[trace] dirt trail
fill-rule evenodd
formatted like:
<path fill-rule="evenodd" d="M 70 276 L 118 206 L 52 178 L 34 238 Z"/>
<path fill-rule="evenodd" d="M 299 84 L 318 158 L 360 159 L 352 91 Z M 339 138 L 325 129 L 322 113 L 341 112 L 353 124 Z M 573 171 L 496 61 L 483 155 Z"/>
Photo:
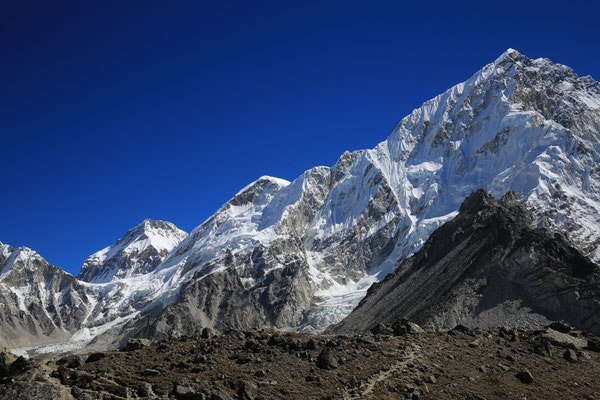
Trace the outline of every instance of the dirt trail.
<path fill-rule="evenodd" d="M 396 362 L 388 369 L 382 370 L 368 378 L 367 382 L 361 384 L 358 389 L 359 393 L 352 393 L 348 390 L 343 394 L 343 398 L 346 399 L 365 398 L 370 394 L 378 383 L 385 381 L 393 374 L 401 369 L 411 362 L 415 360 L 419 351 L 422 350 L 420 346 L 413 344 L 409 348 L 404 350 L 405 354 L 402 355 L 402 359 Z"/>

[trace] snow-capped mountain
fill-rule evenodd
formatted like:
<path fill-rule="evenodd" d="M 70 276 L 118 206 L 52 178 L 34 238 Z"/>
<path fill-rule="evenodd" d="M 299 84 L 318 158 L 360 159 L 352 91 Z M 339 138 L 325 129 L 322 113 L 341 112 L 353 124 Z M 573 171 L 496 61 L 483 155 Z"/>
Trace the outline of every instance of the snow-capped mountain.
<path fill-rule="evenodd" d="M 120 239 L 110 246 L 92 255 L 85 261 L 77 278 L 86 282 L 101 283 L 108 282 L 112 280 L 146 274 L 155 270 L 172 250 L 186 237 L 187 233 L 179 229 L 170 222 L 146 219 L 139 225 L 131 229 Z"/>
<path fill-rule="evenodd" d="M 289 329 L 321 330 L 347 316 L 365 294 L 368 287 L 396 269 L 405 258 L 418 250 L 437 227 L 456 216 L 461 203 L 472 192 L 483 187 L 497 198 L 511 189 L 529 204 L 535 216 L 532 225 L 566 232 L 577 247 L 597 262 L 600 258 L 600 84 L 589 77 L 578 77 L 570 68 L 544 59 L 532 60 L 511 49 L 466 80 L 427 102 L 403 119 L 389 137 L 372 149 L 344 153 L 333 167 L 312 167 L 292 182 L 264 176 L 240 191 L 215 214 L 185 237 L 175 229 L 161 228 L 169 239 L 153 240 L 162 235 L 136 233 L 140 226 L 127 233 L 123 239 L 89 258 L 80 275 L 88 289 L 96 293 L 91 312 L 74 337 L 101 340 L 119 340 L 128 335 L 196 334 L 204 326 L 245 328 L 266 325 Z"/>
<path fill-rule="evenodd" d="M 180 321 L 182 327 L 193 327 L 191 319 L 206 324 L 251 326 L 264 323 L 287 328 L 311 327 L 319 330 L 340 319 L 354 308 L 370 284 L 381 279 L 421 246 L 434 229 L 455 216 L 462 201 L 473 191 L 483 187 L 497 197 L 512 189 L 520 198 L 528 200 L 536 215 L 535 225 L 568 231 L 571 239 L 594 260 L 600 259 L 600 186 L 599 173 L 600 85 L 589 77 L 580 78 L 568 67 L 543 59 L 531 60 L 511 48 L 469 79 L 431 100 L 402 120 L 390 137 L 373 149 L 345 153 L 333 167 L 314 167 L 289 184 L 270 178 L 262 178 L 241 192 L 210 219 L 192 232 L 165 262 L 166 266 L 198 271 L 175 304 L 163 312 L 165 320 Z M 191 310 L 201 310 L 198 319 L 183 317 Z M 172 328 L 160 320 L 156 323 L 167 330 Z"/>
<path fill-rule="evenodd" d="M 61 269 L 48 263 L 34 251 L 24 246 L 16 249 L 0 242 L 0 342 L 12 346 L 27 346 L 66 341 L 72 337 L 73 332 L 77 331 L 90 311 L 93 294 L 75 278 Z"/>

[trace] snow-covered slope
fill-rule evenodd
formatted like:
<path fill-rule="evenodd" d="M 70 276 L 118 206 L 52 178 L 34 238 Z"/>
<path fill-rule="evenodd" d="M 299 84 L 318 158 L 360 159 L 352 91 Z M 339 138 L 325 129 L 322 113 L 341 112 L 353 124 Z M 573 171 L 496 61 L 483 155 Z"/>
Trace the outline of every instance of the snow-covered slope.
<path fill-rule="evenodd" d="M 164 262 L 146 264 L 146 244 L 157 250 L 163 249 L 151 238 L 127 234 L 121 241 L 89 258 L 80 276 L 94 283 L 86 286 L 97 294 L 91 315 L 77 337 L 93 337 L 102 334 L 115 340 L 131 334 L 149 335 L 196 334 L 203 326 L 228 327 L 250 327 L 266 325 L 289 329 L 322 329 L 346 316 L 359 302 L 372 282 L 379 281 L 422 245 L 432 231 L 456 215 L 461 202 L 472 192 L 482 187 L 497 197 L 510 190 L 529 202 L 535 216 L 534 225 L 568 232 L 571 240 L 595 261 L 600 261 L 600 93 L 600 84 L 589 77 L 578 77 L 570 68 L 544 59 L 532 60 L 511 49 L 466 80 L 424 104 L 402 120 L 390 136 L 373 149 L 344 153 L 333 167 L 313 167 L 292 182 L 264 176 L 246 187 L 186 237 L 168 243 L 175 247 L 166 257 L 166 251 L 161 252 Z"/>
<path fill-rule="evenodd" d="M 88 282 L 99 283 L 108 282 L 112 280 L 146 274 L 153 271 L 176 246 L 187 236 L 186 232 L 182 231 L 170 222 L 146 219 L 139 225 L 131 229 L 120 239 L 110 246 L 90 256 L 84 263 L 81 271 L 78 275 L 78 279 Z"/>

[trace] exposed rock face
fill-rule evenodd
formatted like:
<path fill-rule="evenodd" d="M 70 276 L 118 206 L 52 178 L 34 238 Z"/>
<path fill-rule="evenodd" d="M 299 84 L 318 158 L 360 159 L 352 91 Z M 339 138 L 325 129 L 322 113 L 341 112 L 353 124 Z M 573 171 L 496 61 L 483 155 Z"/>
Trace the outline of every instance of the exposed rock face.
<path fill-rule="evenodd" d="M 90 310 L 90 291 L 75 278 L 61 269 L 48 263 L 34 251 L 25 247 L 15 249 L 8 245 L 0 245 L 0 343 L 8 347 L 36 345 L 64 341 L 71 337 L 72 333 L 79 329 Z"/>
<path fill-rule="evenodd" d="M 155 270 L 176 246 L 187 236 L 186 232 L 180 230 L 170 222 L 146 219 L 139 225 L 131 229 L 120 239 L 110 246 L 90 256 L 85 262 L 77 278 L 87 282 L 101 283 L 121 278 L 126 278 L 149 273 Z"/>
<path fill-rule="evenodd" d="M 400 265 L 395 272 L 370 288 L 367 295 L 353 312 L 332 330 L 336 332 L 364 331 L 379 323 L 392 322 L 403 317 L 412 320 L 429 329 L 449 329 L 459 324 L 469 327 L 482 327 L 504 326 L 512 328 L 540 328 L 552 320 L 564 320 L 574 327 L 600 333 L 600 267 L 581 254 L 563 235 L 534 230 L 531 226 L 531 215 L 510 191 L 498 202 L 481 189 L 467 198 L 461 207 L 458 216 L 437 229 L 430 237 L 420 251 Z M 556 335 L 569 336 L 550 329 Z"/>

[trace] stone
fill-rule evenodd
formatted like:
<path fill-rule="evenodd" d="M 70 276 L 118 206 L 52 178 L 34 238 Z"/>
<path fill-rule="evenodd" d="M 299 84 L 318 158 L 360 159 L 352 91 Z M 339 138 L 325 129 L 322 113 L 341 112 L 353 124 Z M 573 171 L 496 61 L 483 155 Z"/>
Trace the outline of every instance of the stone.
<path fill-rule="evenodd" d="M 588 344 L 586 348 L 588 350 L 596 352 L 600 352 L 600 338 L 595 337 L 591 337 L 589 338 L 588 339 Z"/>
<path fill-rule="evenodd" d="M 178 398 L 189 399 L 196 399 L 198 394 L 195 389 L 190 386 L 185 385 L 181 384 L 176 384 L 174 389 L 174 393 Z"/>
<path fill-rule="evenodd" d="M 67 367 L 70 368 L 77 368 L 85 364 L 86 360 L 87 359 L 83 356 L 75 356 L 67 363 Z"/>
<path fill-rule="evenodd" d="M 252 360 L 251 356 L 247 354 L 241 354 L 237 357 L 236 362 L 236 364 L 245 364 L 251 362 Z"/>
<path fill-rule="evenodd" d="M 590 354 L 585 351 L 579 351 L 576 353 L 578 357 L 579 358 L 587 360 L 590 360 L 591 358 Z"/>
<path fill-rule="evenodd" d="M 409 321 L 407 321 L 406 325 L 408 328 L 408 332 L 414 334 L 421 334 L 426 332 L 417 324 Z"/>
<path fill-rule="evenodd" d="M 203 328 L 201 334 L 201 338 L 206 339 L 207 339 L 211 338 L 215 336 L 215 332 L 214 329 L 208 327 L 204 327 L 206 328 Z"/>
<path fill-rule="evenodd" d="M 125 352 L 138 350 L 149 347 L 151 344 L 150 340 L 146 339 L 139 339 L 133 338 L 128 340 L 127 344 L 120 350 Z"/>
<path fill-rule="evenodd" d="M 107 355 L 106 354 L 101 352 L 96 352 L 98 353 L 93 353 L 88 356 L 85 362 L 87 363 L 91 363 L 96 362 L 104 358 L 106 358 Z"/>
<path fill-rule="evenodd" d="M 238 391 L 239 400 L 255 400 L 258 396 L 258 388 L 253 384 L 249 382 L 244 382 L 240 387 Z"/>
<path fill-rule="evenodd" d="M 578 359 L 577 355 L 575 351 L 571 349 L 567 349 L 563 354 L 563 358 L 572 363 L 574 363 L 578 361 Z"/>
<path fill-rule="evenodd" d="M 553 348 L 549 341 L 547 340 L 543 340 L 540 342 L 535 344 L 534 347 L 534 353 L 541 355 L 545 357 L 549 357 L 549 358 L 553 357 Z"/>
<path fill-rule="evenodd" d="M 216 391 L 218 392 L 213 393 L 211 397 L 211 400 L 232 400 L 234 399 L 225 392 L 221 391 Z"/>
<path fill-rule="evenodd" d="M 501 364 L 497 364 L 498 368 L 505 372 L 508 372 L 512 369 L 511 368 L 505 365 Z"/>
<path fill-rule="evenodd" d="M 332 350 L 330 348 L 326 348 L 322 351 L 321 351 L 317 358 L 316 364 L 318 368 L 330 370 L 331 369 L 335 369 L 339 367 L 337 360 L 334 355 Z"/>
<path fill-rule="evenodd" d="M 424 333 L 424 330 L 418 325 L 407 320 L 407 319 L 403 318 L 393 323 L 391 327 L 395 336 L 402 336 L 406 334 L 417 334 Z"/>
<path fill-rule="evenodd" d="M 141 386 L 139 390 L 138 389 L 138 394 L 145 397 L 154 396 L 154 394 L 153 389 L 151 384 L 147 382 L 144 382 Z"/>
<path fill-rule="evenodd" d="M 463 325 L 459 324 L 452 329 L 447 333 L 450 333 L 455 334 L 458 332 L 466 334 L 470 336 L 475 336 L 473 330 Z"/>
<path fill-rule="evenodd" d="M 524 369 L 516 374 L 516 376 L 522 383 L 529 384 L 533 382 L 535 380 L 534 379 L 531 373 L 526 369 Z"/>
<path fill-rule="evenodd" d="M 564 323 L 557 321 L 555 321 L 548 326 L 548 328 L 552 329 L 561 333 L 569 333 L 572 329 L 570 326 Z"/>
<path fill-rule="evenodd" d="M 542 334 L 542 338 L 549 340 L 551 344 L 561 347 L 573 347 L 578 350 L 580 350 L 586 347 L 588 343 L 587 339 L 583 338 L 578 338 L 565 333 L 562 333 L 551 328 L 547 328 Z"/>
<path fill-rule="evenodd" d="M 8 373 L 10 376 L 14 376 L 19 374 L 29 369 L 33 366 L 33 362 L 27 359 L 22 356 L 19 356 L 16 360 L 12 362 L 8 368 Z"/>
<path fill-rule="evenodd" d="M 380 323 L 376 325 L 370 330 L 372 334 L 377 335 L 393 335 L 394 331 L 390 325 L 382 324 L 384 323 Z"/>
<path fill-rule="evenodd" d="M 160 371 L 154 369 L 146 368 L 148 369 L 144 369 L 141 373 L 142 376 L 156 376 L 160 375 Z"/>
<path fill-rule="evenodd" d="M 0 378 L 2 378 L 6 376 L 8 376 L 9 366 L 8 358 L 6 354 L 7 353 L 2 352 L 1 354 L 0 352 Z"/>

